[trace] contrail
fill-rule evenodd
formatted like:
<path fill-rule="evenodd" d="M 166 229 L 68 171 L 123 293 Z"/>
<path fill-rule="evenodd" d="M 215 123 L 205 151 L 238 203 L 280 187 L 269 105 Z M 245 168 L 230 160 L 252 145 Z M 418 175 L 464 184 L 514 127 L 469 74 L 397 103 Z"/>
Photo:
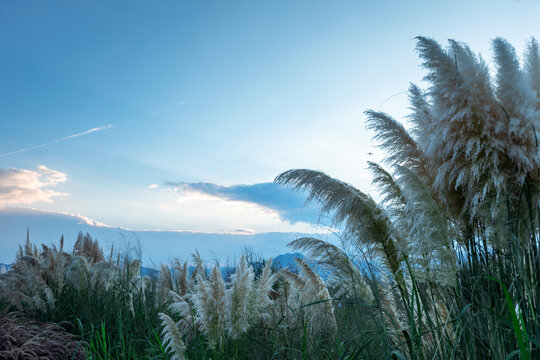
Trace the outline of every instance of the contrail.
<path fill-rule="evenodd" d="M 71 135 L 55 140 L 51 143 L 46 143 L 34 146 L 27 148 L 14 151 L 0 154 L 0 158 L 6 157 L 12 155 L 37 149 L 42 148 L 51 144 L 56 143 L 62 142 L 70 139 L 89 134 L 100 131 L 106 130 L 115 126 L 109 124 L 104 126 L 92 128 L 83 132 Z"/>
<path fill-rule="evenodd" d="M 48 145 L 49 144 L 43 144 L 35 146 L 29 148 L 23 149 L 18 150 L 1 154 L 0 153 L 0 157 L 5 157 L 11 155 L 28 151 L 44 147 Z"/>
<path fill-rule="evenodd" d="M 112 128 L 113 126 L 109 124 L 101 127 L 96 127 L 83 132 L 67 136 L 60 139 L 54 141 L 54 143 L 56 143 L 60 142 L 74 138 L 96 132 Z"/>

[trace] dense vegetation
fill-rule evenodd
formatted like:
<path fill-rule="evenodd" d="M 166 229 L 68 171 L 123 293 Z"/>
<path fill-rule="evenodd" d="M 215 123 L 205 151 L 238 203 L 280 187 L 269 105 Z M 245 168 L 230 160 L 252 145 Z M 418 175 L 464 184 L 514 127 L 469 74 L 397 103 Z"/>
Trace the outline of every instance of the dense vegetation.
<path fill-rule="evenodd" d="M 272 267 L 272 261 L 257 261 L 241 256 L 232 276 L 224 276 L 218 266 L 210 267 L 196 254 L 188 261 L 163 265 L 157 277 L 141 276 L 140 261 L 126 255 L 105 257 L 96 240 L 81 234 L 72 251 L 66 252 L 62 245 L 38 249 L 28 241 L 20 251 L 12 270 L 0 276 L 0 286 L 5 312 L 17 309 L 30 319 L 59 323 L 75 336 L 72 340 L 91 359 L 270 359 L 534 359 L 540 357 L 540 259 L 539 154 L 537 130 L 540 126 L 540 55 L 537 41 L 530 39 L 521 65 L 513 47 L 500 38 L 493 41 L 494 77 L 484 61 L 463 44 L 451 40 L 446 50 L 431 39 L 419 37 L 417 48 L 426 70 L 427 90 L 412 84 L 409 92 L 411 108 L 407 129 L 386 113 L 366 111 L 367 125 L 386 154 L 383 164 L 368 164 L 380 193 L 380 202 L 350 185 L 315 170 L 290 170 L 278 176 L 275 181 L 308 192 L 310 200 L 317 201 L 342 231 L 339 243 L 310 238 L 295 239 L 290 245 L 322 263 L 332 272 L 326 282 L 304 261 L 297 259 L 298 273 Z M 9 344 L 0 337 L 0 350 L 10 351 Z"/>

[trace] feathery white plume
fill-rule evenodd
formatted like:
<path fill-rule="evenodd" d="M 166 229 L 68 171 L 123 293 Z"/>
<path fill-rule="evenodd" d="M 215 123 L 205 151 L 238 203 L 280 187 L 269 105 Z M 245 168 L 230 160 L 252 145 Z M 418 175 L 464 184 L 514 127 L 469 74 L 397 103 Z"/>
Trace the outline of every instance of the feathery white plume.
<path fill-rule="evenodd" d="M 159 316 L 162 322 L 163 330 L 162 335 L 164 339 L 162 344 L 166 345 L 165 352 L 172 353 L 171 360 L 185 360 L 185 355 L 184 355 L 186 348 L 179 331 L 176 325 L 172 319 L 167 315 L 163 313 L 159 313 Z"/>

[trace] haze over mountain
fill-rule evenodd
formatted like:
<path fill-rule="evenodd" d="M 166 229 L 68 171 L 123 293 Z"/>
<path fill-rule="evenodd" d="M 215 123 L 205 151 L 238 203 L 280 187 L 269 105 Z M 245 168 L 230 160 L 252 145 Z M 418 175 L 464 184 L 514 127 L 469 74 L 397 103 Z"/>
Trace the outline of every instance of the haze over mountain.
<path fill-rule="evenodd" d="M 188 231 L 135 231 L 119 227 L 115 227 L 102 224 L 82 216 L 50 212 L 24 208 L 0 208 L 0 263 L 10 264 L 13 260 L 19 245 L 25 242 L 26 236 L 26 229 L 29 229 L 31 241 L 37 244 L 58 244 L 61 235 L 65 236 L 66 245 L 69 249 L 76 239 L 79 231 L 90 233 L 92 237 L 96 238 L 107 253 L 113 243 L 117 251 L 125 251 L 138 252 L 139 245 L 145 265 L 150 266 L 164 262 L 173 257 L 186 258 L 197 249 L 205 257 L 209 259 L 216 258 L 223 259 L 240 254 L 246 247 L 251 247 L 265 256 L 274 256 L 288 252 L 286 244 L 298 237 L 315 235 L 302 233 L 286 232 L 253 233 L 243 230 L 227 233 L 211 233 Z"/>

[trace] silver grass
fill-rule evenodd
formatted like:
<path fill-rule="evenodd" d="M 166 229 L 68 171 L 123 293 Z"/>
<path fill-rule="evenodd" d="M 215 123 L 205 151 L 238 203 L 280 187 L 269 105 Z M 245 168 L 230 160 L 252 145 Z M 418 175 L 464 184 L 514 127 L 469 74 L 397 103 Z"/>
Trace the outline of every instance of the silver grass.
<path fill-rule="evenodd" d="M 165 302 L 169 293 L 169 291 L 173 289 L 173 280 L 170 268 L 162 263 L 160 267 L 159 286 L 159 302 L 160 304 Z"/>
<path fill-rule="evenodd" d="M 25 255 L 17 259 L 17 261 L 13 264 L 13 268 L 18 272 L 24 274 L 29 273 L 27 274 L 32 274 L 40 272 L 40 263 L 39 256 Z"/>
<path fill-rule="evenodd" d="M 46 305 L 43 299 L 37 294 L 32 297 L 32 302 L 28 304 L 32 308 L 40 310 L 46 310 Z"/>
<path fill-rule="evenodd" d="M 402 189 L 397 184 L 393 176 L 378 164 L 373 162 L 369 161 L 368 166 L 372 174 L 373 179 L 371 184 L 376 185 L 381 195 L 381 203 L 387 206 L 398 207 L 404 207 L 406 203 L 403 193 Z M 401 212 L 397 212 L 398 214 Z"/>
<path fill-rule="evenodd" d="M 406 249 L 399 245 L 404 241 L 398 238 L 398 234 L 394 229 L 391 221 L 383 209 L 369 196 L 352 186 L 318 171 L 301 169 L 286 171 L 278 176 L 275 181 L 283 184 L 290 185 L 296 189 L 300 189 L 309 191 L 308 200 L 317 200 L 322 206 L 322 213 L 332 213 L 335 223 L 344 223 L 346 231 L 354 235 L 359 243 L 375 245 L 379 250 L 385 264 L 394 275 L 399 284 L 404 295 L 406 295 L 406 289 L 403 274 L 403 256 Z"/>
<path fill-rule="evenodd" d="M 301 326 L 305 322 L 311 334 L 330 331 L 337 329 L 337 325 L 332 305 L 330 293 L 321 278 L 301 259 L 294 258 L 300 270 L 298 275 L 284 269 L 280 270 L 280 274 L 284 277 L 288 284 L 282 296 L 286 296 L 284 300 L 284 315 L 290 325 Z"/>
<path fill-rule="evenodd" d="M 188 275 L 188 263 L 186 260 L 182 265 L 177 258 L 174 259 L 175 267 L 175 273 L 174 271 L 175 283 L 176 289 L 180 295 L 184 295 L 188 293 L 192 288 L 192 284 Z"/>
<path fill-rule="evenodd" d="M 367 115 L 367 128 L 373 130 L 375 133 L 374 139 L 379 142 L 378 146 L 382 149 L 386 151 L 387 155 L 383 161 L 388 164 L 405 166 L 414 171 L 420 176 L 424 178 L 429 178 L 429 172 L 427 168 L 427 161 L 423 152 L 414 139 L 405 129 L 402 125 L 386 113 L 369 110 L 364 113 Z"/>
<path fill-rule="evenodd" d="M 146 302 L 147 298 L 149 298 L 153 295 L 155 294 L 154 289 L 155 289 L 154 285 L 154 281 L 148 276 L 143 276 L 140 281 L 140 287 L 137 287 L 138 291 L 142 292 L 142 298 L 143 302 Z"/>
<path fill-rule="evenodd" d="M 104 260 L 103 252 L 99 245 L 97 240 L 93 239 L 89 234 L 84 235 L 80 231 L 73 248 L 73 255 L 78 256 L 85 257 L 89 259 L 91 263 L 96 263 Z"/>
<path fill-rule="evenodd" d="M 302 277 L 300 275 L 296 274 L 285 268 L 279 269 L 279 273 L 283 278 L 284 276 L 285 280 L 293 286 L 293 290 L 296 289 L 303 289 L 306 284 L 306 280 Z"/>
<path fill-rule="evenodd" d="M 271 308 L 273 317 L 283 320 L 279 324 L 279 329 L 286 333 L 289 327 L 294 328 L 302 325 L 303 314 L 302 290 L 307 282 L 297 274 L 293 273 L 285 268 L 281 268 L 277 274 L 280 280 L 278 296 L 276 300 L 276 306 Z"/>
<path fill-rule="evenodd" d="M 137 275 L 129 279 L 128 285 L 128 289 L 131 295 L 132 294 L 141 295 L 143 302 L 146 302 L 147 282 L 144 277 L 139 276 L 141 275 Z"/>
<path fill-rule="evenodd" d="M 50 288 L 50 287 L 45 284 L 44 284 L 41 290 L 46 303 L 47 304 L 49 308 L 53 309 L 55 306 L 55 304 L 56 300 L 53 292 Z"/>
<path fill-rule="evenodd" d="M 390 279 L 382 279 L 378 284 L 381 307 L 383 311 L 385 320 L 390 330 L 391 338 L 396 346 L 406 342 L 403 331 L 408 329 L 407 322 L 407 317 L 405 316 L 398 310 L 396 296 Z"/>
<path fill-rule="evenodd" d="M 169 306 L 168 308 L 171 312 L 180 316 L 185 317 L 190 316 L 192 311 L 191 307 L 187 301 L 181 296 L 175 292 L 171 290 L 169 294 L 172 300 L 172 302 Z"/>
<path fill-rule="evenodd" d="M 60 267 L 60 265 L 56 258 L 57 250 L 53 247 L 49 248 L 48 246 L 42 244 L 42 250 L 40 254 L 41 265 L 45 273 L 45 276 L 49 278 L 53 281 L 56 281 L 59 273 L 63 273 L 63 267 Z"/>
<path fill-rule="evenodd" d="M 24 256 L 28 256 L 35 257 L 35 258 L 39 257 L 39 253 L 35 244 L 30 243 L 29 232 L 27 229 L 27 237 L 24 246 L 19 245 L 19 250 L 17 254 L 17 258 L 19 258 Z"/>
<path fill-rule="evenodd" d="M 193 259 L 194 265 L 195 263 L 196 268 L 204 268 L 203 264 L 204 264 L 203 260 L 198 250 L 195 250 L 195 253 L 192 253 L 191 255 Z M 204 275 L 205 278 L 206 276 L 206 274 L 202 274 Z"/>
<path fill-rule="evenodd" d="M 37 257 L 26 255 L 19 257 L 13 265 L 13 269 L 5 274 L 0 275 L 0 297 L 20 310 L 32 309 L 33 308 L 41 309 L 54 308 L 55 304 L 55 296 L 44 278 L 45 270 L 40 261 L 38 252 Z M 30 244 L 31 253 L 35 254 L 34 248 Z"/>
<path fill-rule="evenodd" d="M 503 113 L 496 101 L 491 87 L 488 69 L 484 62 L 473 54 L 467 46 L 451 40 L 448 51 L 443 50 L 436 41 L 419 36 L 417 49 L 429 74 L 424 78 L 430 82 L 429 95 L 432 101 L 433 118 L 437 120 L 438 134 L 422 140 L 427 141 L 426 155 L 436 161 L 435 187 L 444 192 L 454 188 L 465 188 L 465 201 L 474 208 L 486 194 L 487 188 L 491 186 L 502 188 L 503 182 L 497 167 L 498 150 L 488 145 L 496 123 Z M 476 194 L 484 194 L 477 198 Z"/>
<path fill-rule="evenodd" d="M 522 69 L 512 46 L 500 38 L 493 40 L 494 62 L 496 66 L 495 81 L 491 80 L 487 66 L 482 58 L 476 55 L 464 44 L 451 40 L 446 50 L 432 39 L 418 37 L 417 49 L 428 73 L 425 78 L 430 85 L 425 93 L 413 85 L 410 90 L 413 130 L 421 147 L 429 160 L 429 168 L 434 179 L 433 184 L 420 176 L 437 200 L 444 199 L 449 216 L 457 220 L 471 221 L 480 218 L 489 223 L 497 223 L 505 205 L 504 201 L 516 202 L 516 194 L 538 166 L 538 151 L 536 141 L 540 124 L 540 96 L 540 57 L 536 40 L 532 39 L 528 44 Z"/>
<path fill-rule="evenodd" d="M 407 117 L 412 125 L 411 133 L 415 139 L 428 139 L 432 137 L 437 130 L 435 126 L 437 124 L 437 120 L 433 118 L 433 110 L 428 98 L 427 94 L 414 84 L 410 84 L 408 92 L 411 112 Z M 427 144 L 425 141 L 418 141 L 418 147 L 425 153 Z M 429 161 L 429 160 L 426 156 L 426 160 Z"/>
<path fill-rule="evenodd" d="M 111 286 L 115 284 L 119 281 L 119 275 L 120 269 L 114 263 L 106 261 L 101 261 L 91 266 L 90 271 L 90 283 L 92 287 L 98 287 L 102 288 L 107 292 Z"/>
<path fill-rule="evenodd" d="M 282 304 L 281 310 L 285 319 L 284 326 L 286 331 L 286 326 L 302 326 L 306 324 L 309 332 L 312 334 L 337 330 L 337 326 L 329 292 L 321 278 L 304 262 L 301 259 L 295 258 L 300 270 L 299 274 L 295 274 L 285 269 L 281 269 L 279 273 L 286 282 L 280 296 Z"/>
<path fill-rule="evenodd" d="M 497 68 L 496 83 L 496 95 L 505 111 L 507 122 L 500 122 L 507 125 L 505 136 L 510 137 L 506 141 L 506 153 L 515 167 L 518 183 L 523 183 L 525 177 L 534 167 L 538 166 L 538 159 L 536 145 L 535 129 L 540 123 L 540 113 L 536 108 L 537 96 L 525 74 L 521 69 L 514 48 L 505 40 L 498 38 L 493 41 L 493 46 Z"/>
<path fill-rule="evenodd" d="M 405 215 L 409 222 L 407 238 L 410 249 L 409 261 L 420 265 L 418 276 L 425 276 L 438 283 L 453 285 L 457 268 L 457 258 L 452 246 L 448 230 L 449 225 L 438 205 L 431 195 L 429 190 L 413 172 L 404 167 L 396 166 L 399 177 L 398 181 L 406 199 Z"/>
<path fill-rule="evenodd" d="M 537 97 L 536 106 L 537 110 L 540 110 L 540 51 L 537 39 L 531 38 L 527 45 L 526 50 L 524 57 L 524 66 L 527 77 L 530 83 L 532 88 L 536 93 L 536 99 Z"/>
<path fill-rule="evenodd" d="M 24 293 L 25 290 L 35 290 L 36 282 L 33 278 L 29 278 L 28 275 L 22 275 L 16 271 L 16 269 L 0 276 L 0 298 L 8 302 L 20 310 L 24 310 L 24 304 L 33 304 L 32 298 L 33 294 L 29 296 Z"/>
<path fill-rule="evenodd" d="M 250 296 L 252 293 L 252 289 L 255 275 L 251 266 L 247 264 L 246 256 L 242 255 L 234 273 L 231 277 L 231 287 L 227 289 L 226 306 L 228 327 L 228 331 L 231 338 L 235 339 L 245 332 L 246 332 L 249 326 L 249 322 L 252 315 L 250 307 Z"/>
<path fill-rule="evenodd" d="M 276 303 L 271 298 L 271 293 L 272 295 L 274 285 L 277 279 L 276 274 L 272 273 L 272 258 L 270 258 L 265 265 L 260 277 L 255 282 L 255 284 L 252 289 L 252 293 L 250 296 L 251 302 L 249 311 L 254 322 L 256 318 L 268 323 L 272 316 L 273 307 Z"/>
<path fill-rule="evenodd" d="M 145 300 L 147 289 L 153 287 L 150 278 L 140 276 L 140 261 L 125 262 L 122 272 L 115 263 L 103 261 L 92 262 L 99 257 L 85 256 L 72 256 L 63 252 L 63 238 L 61 239 L 59 248 L 42 245 L 42 250 L 38 252 L 37 247 L 30 243 L 27 237 L 26 245 L 20 247 L 17 260 L 13 265 L 13 271 L 0 276 L 0 291 L 1 297 L 21 310 L 31 308 L 50 309 L 55 307 L 55 293 L 60 294 L 66 283 L 78 291 L 90 288 L 97 291 L 108 291 L 120 282 L 121 278 L 127 281 L 131 297 L 142 292 L 143 300 Z M 97 241 L 92 241 L 89 252 L 98 249 Z M 86 252 L 81 244 L 82 248 L 81 253 Z"/>
<path fill-rule="evenodd" d="M 389 215 L 392 219 L 395 230 L 400 231 L 404 226 L 403 222 L 404 218 L 406 205 L 406 199 L 402 190 L 393 175 L 388 172 L 378 164 L 373 162 L 368 162 L 368 166 L 372 174 L 372 184 L 376 186 L 381 196 L 381 205 L 385 206 Z M 403 247 L 401 243 L 402 251 L 408 253 Z"/>
<path fill-rule="evenodd" d="M 195 267 L 195 268 L 190 278 L 190 282 L 191 289 L 189 290 L 192 290 L 194 285 L 196 281 L 199 277 L 199 275 L 203 277 L 202 278 L 206 279 L 206 270 L 205 270 L 203 262 L 199 262 Z"/>
<path fill-rule="evenodd" d="M 198 276 L 198 281 L 195 288 L 195 291 L 191 298 L 197 314 L 197 323 L 207 337 L 210 348 L 214 348 L 221 345 L 226 328 L 226 291 L 225 286 L 220 269 L 216 266 L 212 271 L 209 279 L 205 279 L 200 273 Z"/>
<path fill-rule="evenodd" d="M 71 261 L 66 267 L 65 280 L 78 291 L 80 291 L 87 288 L 89 284 L 90 278 L 90 265 L 86 257 L 80 256 L 74 256 Z"/>
<path fill-rule="evenodd" d="M 41 310 L 54 309 L 55 305 L 55 297 L 52 291 L 45 283 L 40 283 L 36 288 L 32 297 L 32 302 L 27 304 L 33 308 Z"/>
<path fill-rule="evenodd" d="M 173 313 L 180 316 L 180 320 L 176 324 L 182 336 L 187 336 L 188 343 L 194 336 L 197 329 L 197 325 L 195 317 L 195 313 L 190 303 L 183 297 L 179 295 L 173 291 L 170 291 L 170 295 L 173 301 L 169 306 L 168 309 Z"/>
<path fill-rule="evenodd" d="M 306 190 L 309 192 L 308 197 L 308 201 L 315 200 L 322 204 L 322 213 L 332 213 L 335 223 L 344 223 L 346 229 L 352 233 L 359 231 L 365 232 L 368 236 L 365 240 L 375 243 L 379 243 L 389 236 L 390 231 L 382 211 L 373 200 L 370 196 L 365 194 L 351 185 L 329 176 L 319 171 L 304 169 L 297 169 L 287 171 L 276 177 L 275 181 L 282 184 L 289 185 L 298 190 Z"/>
<path fill-rule="evenodd" d="M 299 271 L 300 275 L 305 281 L 305 285 L 302 290 L 303 296 L 303 305 L 307 305 L 308 318 L 313 329 L 327 331 L 333 331 L 337 330 L 337 325 L 331 300 L 332 299 L 326 286 L 318 274 L 312 270 L 310 266 L 301 259 L 295 258 L 296 263 L 299 265 Z"/>
<path fill-rule="evenodd" d="M 185 355 L 184 355 L 186 348 L 181 335 L 176 325 L 172 319 L 167 315 L 163 313 L 159 313 L 159 316 L 162 322 L 162 326 L 164 327 L 162 334 L 163 338 L 163 344 L 166 345 L 165 351 L 168 353 L 171 353 L 171 360 L 186 360 Z"/>
<path fill-rule="evenodd" d="M 372 184 L 376 186 L 381 196 L 381 205 L 385 207 L 392 224 L 390 228 L 394 235 L 396 245 L 399 250 L 398 265 L 401 267 L 405 267 L 404 261 L 409 255 L 411 251 L 408 236 L 410 232 L 410 220 L 407 211 L 407 200 L 406 195 L 398 182 L 393 175 L 388 172 L 378 164 L 373 162 L 367 162 L 373 177 Z M 384 254 L 385 250 L 379 246 L 375 249 L 380 253 Z M 390 266 L 385 256 L 383 256 L 383 262 Z M 399 281 L 404 289 L 405 287 L 401 278 Z"/>
<path fill-rule="evenodd" d="M 191 275 L 190 283 L 192 288 L 195 283 L 199 277 L 202 277 L 203 279 L 207 279 L 207 275 L 203 260 L 198 250 L 194 250 L 196 252 L 191 254 L 195 267 L 194 271 Z"/>
<path fill-rule="evenodd" d="M 129 293 L 129 298 L 128 305 L 133 318 L 135 318 L 135 313 L 133 301 L 133 294 L 131 293 Z"/>
<path fill-rule="evenodd" d="M 55 278 L 57 285 L 58 290 L 60 295 L 62 293 L 64 285 L 64 268 L 66 259 L 69 255 L 64 253 L 64 238 L 65 237 L 61 236 L 60 243 L 60 247 L 58 251 L 55 251 L 53 258 L 54 258 L 55 270 Z"/>
<path fill-rule="evenodd" d="M 485 62 L 473 54 L 467 46 L 451 40 L 447 51 L 442 50 L 438 44 L 431 39 L 419 38 L 418 49 L 428 72 L 427 78 L 431 85 L 428 90 L 431 103 L 431 114 L 433 119 L 437 119 L 438 135 L 424 138 L 426 153 L 433 162 L 436 188 L 452 200 L 447 203 L 454 216 L 472 219 L 488 215 L 497 219 L 502 195 L 520 185 L 536 162 L 537 152 L 532 150 L 534 133 L 532 122 L 524 126 L 524 119 L 534 112 L 529 82 L 520 70 L 513 48 L 501 39 L 494 40 L 495 60 L 497 67 L 496 87 L 494 91 Z M 518 110 L 522 114 L 517 116 L 506 110 L 505 102 L 511 108 L 515 108 L 516 99 L 524 105 Z M 528 135 L 514 142 L 512 134 L 523 133 Z M 454 61 L 454 69 L 446 65 Z"/>
<path fill-rule="evenodd" d="M 140 277 L 141 267 L 141 262 L 139 259 L 135 259 L 130 262 L 129 263 L 127 270 L 127 275 L 129 279 L 132 279 L 136 277 Z"/>
<path fill-rule="evenodd" d="M 168 292 L 172 301 L 168 308 L 172 313 L 177 315 L 181 318 L 176 324 L 181 335 L 186 337 L 189 342 L 197 330 L 205 334 L 210 347 L 214 348 L 221 345 L 226 336 L 234 339 L 246 332 L 249 328 L 260 320 L 269 321 L 274 302 L 270 297 L 276 278 L 271 269 L 271 259 L 265 266 L 259 279 L 254 280 L 255 275 L 252 267 L 248 265 L 244 255 L 237 264 L 235 273 L 231 277 L 231 282 L 226 285 L 218 267 L 214 267 L 208 279 L 199 274 L 195 286 L 191 292 L 182 296 L 173 291 Z"/>
<path fill-rule="evenodd" d="M 131 294 L 141 295 L 144 303 L 146 300 L 146 292 L 149 281 L 146 276 L 141 276 L 141 261 L 138 259 L 133 259 L 125 268 L 124 273 L 124 277 L 129 286 L 129 290 Z"/>
<path fill-rule="evenodd" d="M 366 303 L 373 303 L 374 299 L 371 289 L 357 265 L 352 262 L 350 258 L 342 249 L 335 245 L 322 240 L 311 238 L 300 238 L 289 243 L 288 246 L 296 250 L 307 252 L 312 257 L 317 258 L 320 263 L 330 266 L 332 271 L 328 282 L 335 288 L 335 297 L 355 297 L 363 299 Z"/>

